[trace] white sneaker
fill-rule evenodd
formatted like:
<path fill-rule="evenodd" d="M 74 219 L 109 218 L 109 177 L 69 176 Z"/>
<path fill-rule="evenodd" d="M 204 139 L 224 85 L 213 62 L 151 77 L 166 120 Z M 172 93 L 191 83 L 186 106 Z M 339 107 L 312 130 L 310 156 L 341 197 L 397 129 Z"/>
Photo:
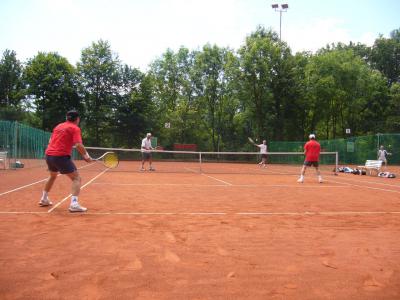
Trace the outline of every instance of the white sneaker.
<path fill-rule="evenodd" d="M 87 210 L 87 208 L 80 206 L 79 203 L 75 203 L 77 204 L 71 204 L 69 208 L 69 211 L 72 212 L 86 212 Z"/>
<path fill-rule="evenodd" d="M 304 182 L 304 178 L 300 178 L 296 181 L 299 183 L 303 183 Z"/>
<path fill-rule="evenodd" d="M 152 171 L 155 171 L 155 168 L 152 167 L 148 170 Z"/>
<path fill-rule="evenodd" d="M 43 207 L 47 206 L 51 206 L 52 204 L 52 202 L 47 198 L 48 199 L 44 199 L 42 198 L 39 203 L 39 206 Z"/>
<path fill-rule="evenodd" d="M 323 183 L 322 177 L 320 175 L 318 178 L 318 182 L 321 183 Z"/>
<path fill-rule="evenodd" d="M 145 168 L 140 168 L 140 171 L 145 171 Z"/>

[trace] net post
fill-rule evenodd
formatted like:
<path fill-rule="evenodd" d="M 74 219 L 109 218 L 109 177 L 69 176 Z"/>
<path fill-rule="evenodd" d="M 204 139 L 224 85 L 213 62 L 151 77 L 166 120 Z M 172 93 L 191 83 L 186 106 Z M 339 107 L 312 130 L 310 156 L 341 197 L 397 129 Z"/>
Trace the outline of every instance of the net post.
<path fill-rule="evenodd" d="M 200 173 L 202 173 L 202 152 L 199 152 L 199 161 L 200 169 Z"/>
<path fill-rule="evenodd" d="M 339 162 L 338 153 L 336 150 L 335 155 L 335 169 L 334 174 L 337 175 L 338 166 Z"/>
<path fill-rule="evenodd" d="M 12 139 L 14 143 L 13 146 L 12 154 L 10 157 L 9 161 L 9 165 L 10 169 L 12 169 L 16 170 L 16 163 L 18 155 L 17 153 L 18 151 L 18 138 L 19 140 L 18 133 L 18 128 L 19 123 L 16 121 L 14 121 L 14 126 L 13 139 Z M 12 157 L 13 159 L 10 158 Z"/>

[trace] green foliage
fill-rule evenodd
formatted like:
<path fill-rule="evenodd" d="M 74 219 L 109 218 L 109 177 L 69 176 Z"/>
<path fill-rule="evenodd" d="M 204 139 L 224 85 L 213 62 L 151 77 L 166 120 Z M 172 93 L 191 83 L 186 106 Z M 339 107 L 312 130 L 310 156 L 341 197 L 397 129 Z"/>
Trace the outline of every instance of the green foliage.
<path fill-rule="evenodd" d="M 400 132 L 400 83 L 393 83 L 390 89 L 390 98 L 388 108 L 387 110 L 388 112 L 386 120 L 385 129 L 381 131 L 395 132 Z"/>
<path fill-rule="evenodd" d="M 24 79 L 27 86 L 27 94 L 35 109 L 37 115 L 41 122 L 41 128 L 44 130 L 50 130 L 58 123 L 65 120 L 65 112 L 73 108 L 78 109 L 81 107 L 77 91 L 76 76 L 76 70 L 65 58 L 56 53 L 45 53 L 39 52 L 35 57 L 29 60 L 24 71 Z"/>
<path fill-rule="evenodd" d="M 172 148 L 174 143 L 201 143 L 199 131 L 201 131 L 200 125 L 201 121 L 201 117 L 198 113 L 199 106 L 195 90 L 196 78 L 194 69 L 196 52 L 191 52 L 187 49 L 182 47 L 175 53 L 169 49 L 163 54 L 161 58 L 155 61 L 152 65 L 149 73 L 153 83 L 153 99 L 155 106 L 155 110 L 153 116 L 156 122 L 156 126 L 160 131 L 160 143 L 167 148 Z M 172 128 L 164 128 L 164 123 L 170 123 Z"/>
<path fill-rule="evenodd" d="M 81 126 L 86 144 L 94 146 L 139 147 L 141 138 L 149 131 L 158 137 L 159 144 L 171 150 L 174 143 L 196 143 L 199 150 L 230 151 L 255 151 L 247 141 L 248 135 L 258 140 L 279 141 L 304 140 L 310 132 L 317 132 L 318 138 L 327 140 L 345 137 L 345 129 L 349 127 L 354 135 L 375 134 L 379 132 L 400 132 L 400 30 L 393 30 L 389 38 L 378 37 L 372 47 L 357 43 L 329 45 L 314 54 L 306 52 L 293 54 L 287 44 L 281 41 L 275 32 L 259 26 L 245 41 L 237 51 L 208 44 L 196 50 L 192 50 L 182 47 L 176 51 L 169 49 L 151 64 L 149 71 L 145 73 L 122 63 L 107 41 L 99 40 L 83 50 L 76 68 L 57 53 L 39 53 L 23 66 L 17 59 L 15 51 L 5 50 L 0 64 L 0 119 L 18 120 L 49 131 L 58 123 L 64 120 L 66 110 L 77 108 L 82 114 Z M 165 128 L 164 123 L 170 123 L 172 128 Z M 297 149 L 299 145 L 293 144 L 293 149 Z"/>
<path fill-rule="evenodd" d="M 21 107 L 22 101 L 24 97 L 23 90 L 23 85 L 21 80 L 22 74 L 22 67 L 21 63 L 17 60 L 15 51 L 7 50 L 3 51 L 3 56 L 0 62 L 0 107 L 4 107 L 9 106 L 16 110 Z"/>
<path fill-rule="evenodd" d="M 280 41 L 275 33 L 259 27 L 256 32 L 247 37 L 245 44 L 239 49 L 240 71 L 240 97 L 246 110 L 250 118 L 248 121 L 249 135 L 263 139 L 268 137 L 274 139 L 285 139 L 286 134 L 291 131 L 286 126 L 287 117 L 293 121 L 291 112 L 296 112 L 298 107 L 297 101 L 302 99 L 297 98 L 298 95 L 295 90 L 296 84 L 295 80 L 296 72 L 294 65 L 295 60 L 286 44 Z M 297 124 L 294 128 L 298 128 Z"/>
<path fill-rule="evenodd" d="M 114 123 L 110 124 L 114 134 L 113 139 L 113 145 L 120 147 L 137 148 L 140 146 L 140 140 L 146 132 L 152 131 L 153 122 L 152 120 L 154 108 L 151 98 L 151 83 L 149 78 L 144 77 L 141 73 L 136 70 L 132 70 L 130 78 L 131 84 L 135 86 L 130 92 L 121 96 L 117 97 L 117 101 L 115 107 Z"/>
<path fill-rule="evenodd" d="M 388 84 L 390 85 L 396 82 L 400 82 L 400 30 L 393 30 L 390 38 L 386 38 L 380 37 L 376 39 L 371 51 L 371 58 L 370 60 L 373 67 L 381 72 L 387 77 Z"/>
<path fill-rule="evenodd" d="M 112 53 L 111 48 L 108 42 L 100 40 L 82 51 L 81 60 L 78 64 L 78 68 L 80 87 L 80 92 L 82 95 L 86 113 L 84 120 L 84 124 L 87 131 L 87 139 L 90 144 L 95 145 L 100 145 L 104 143 L 108 144 L 112 143 L 112 135 L 111 126 L 114 121 L 114 102 L 119 86 L 119 70 L 120 62 L 117 56 Z"/>
<path fill-rule="evenodd" d="M 385 114 L 385 108 L 387 105 L 387 98 L 384 78 L 377 72 L 371 70 L 365 62 L 350 49 L 335 49 L 327 51 L 322 51 L 311 58 L 309 63 L 306 68 L 306 75 L 308 91 L 308 97 L 310 106 L 308 120 L 306 126 L 309 132 L 317 132 L 320 137 L 328 139 L 343 136 L 346 128 L 351 128 L 354 134 L 360 134 L 364 132 L 373 132 L 373 130 Z"/>

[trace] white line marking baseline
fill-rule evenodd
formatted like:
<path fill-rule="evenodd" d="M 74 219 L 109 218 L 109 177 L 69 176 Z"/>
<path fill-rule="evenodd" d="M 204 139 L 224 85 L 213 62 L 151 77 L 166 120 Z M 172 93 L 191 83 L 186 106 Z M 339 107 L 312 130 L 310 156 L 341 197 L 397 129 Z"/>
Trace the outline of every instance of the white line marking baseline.
<path fill-rule="evenodd" d="M 339 211 L 335 212 L 331 211 L 312 212 L 307 211 L 303 212 L 239 212 L 233 213 L 229 212 L 183 212 L 179 213 L 169 212 L 94 212 L 76 213 L 72 214 L 68 213 L 68 215 L 80 215 L 78 216 L 87 215 L 121 215 L 144 216 L 213 216 L 341 216 L 364 215 L 400 215 L 400 211 L 387 211 L 389 212 L 381 211 Z M 51 215 L 46 212 L 36 212 L 22 211 L 20 212 L 0 212 L 0 215 L 25 214 L 44 214 Z"/>
<path fill-rule="evenodd" d="M 264 215 L 272 215 L 270 216 L 279 215 L 288 215 L 292 216 L 305 215 L 373 215 L 392 214 L 400 214 L 400 212 L 396 211 L 391 212 L 375 211 L 368 212 L 368 211 L 361 212 L 359 211 L 353 211 L 325 212 L 309 212 L 305 211 L 307 212 L 249 212 L 235 213 L 238 215 L 261 216 Z"/>
<path fill-rule="evenodd" d="M 223 188 L 232 187 L 247 187 L 251 188 L 264 187 L 274 187 L 278 188 L 282 187 L 285 188 L 287 187 L 294 188 L 347 188 L 351 187 L 347 184 L 339 185 L 328 185 L 324 184 L 314 185 L 298 184 L 286 185 L 282 184 L 270 185 L 248 184 L 229 184 L 231 185 L 223 184 L 187 184 L 183 183 L 179 184 L 169 183 L 121 183 L 101 182 L 97 182 L 93 185 L 129 186 L 166 186 L 199 187 L 225 187 Z"/>

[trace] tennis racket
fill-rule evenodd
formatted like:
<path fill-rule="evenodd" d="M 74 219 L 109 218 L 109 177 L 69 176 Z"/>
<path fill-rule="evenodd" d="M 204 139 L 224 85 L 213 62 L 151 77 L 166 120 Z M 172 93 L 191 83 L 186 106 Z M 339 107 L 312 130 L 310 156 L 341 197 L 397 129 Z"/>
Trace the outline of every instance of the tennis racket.
<path fill-rule="evenodd" d="M 92 159 L 94 160 L 102 163 L 105 167 L 110 168 L 115 168 L 118 166 L 119 162 L 119 160 L 117 154 L 113 152 L 106 152 L 98 158 Z"/>
<path fill-rule="evenodd" d="M 256 145 L 256 144 L 252 138 L 250 137 L 248 137 L 248 139 L 250 142 L 251 143 L 254 145 Z"/>

